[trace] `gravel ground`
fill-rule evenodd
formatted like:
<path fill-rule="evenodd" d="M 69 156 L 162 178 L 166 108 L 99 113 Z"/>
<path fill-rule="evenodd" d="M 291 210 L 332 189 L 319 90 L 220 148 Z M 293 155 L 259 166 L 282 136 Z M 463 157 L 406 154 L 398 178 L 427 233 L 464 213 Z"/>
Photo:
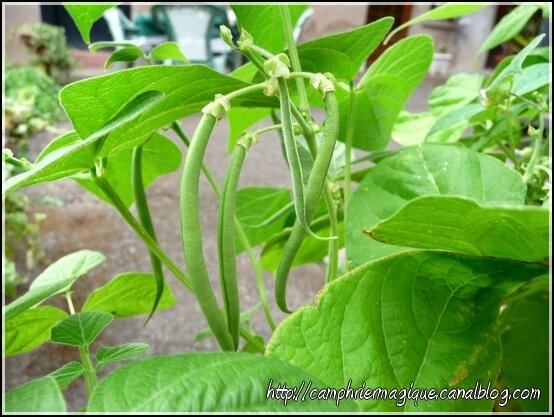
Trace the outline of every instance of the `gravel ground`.
<path fill-rule="evenodd" d="M 26 192 L 31 199 L 34 211 L 47 214 L 47 218 L 41 226 L 42 242 L 48 259 L 29 274 L 35 277 L 47 263 L 81 249 L 98 250 L 106 255 L 107 261 L 75 284 L 74 301 L 78 310 L 90 292 L 120 273 L 131 271 L 150 271 L 149 256 L 143 245 L 113 208 L 98 200 L 71 180 L 65 180 L 29 188 Z M 207 325 L 194 299 L 182 285 L 167 272 L 166 277 L 178 301 L 177 306 L 169 310 L 157 312 L 147 326 L 143 326 L 144 317 L 128 318 L 114 321 L 92 346 L 93 353 L 100 346 L 108 346 L 135 341 L 150 343 L 152 355 L 218 350 L 213 337 L 197 344 L 194 340 L 195 334 Z M 179 171 L 158 179 L 149 190 L 148 197 L 160 244 L 179 265 L 183 265 L 180 234 L 178 205 Z M 27 354 L 5 359 L 5 384 L 8 389 L 51 372 L 70 361 L 79 359 L 77 349 L 49 343 Z M 249 152 L 241 177 L 240 186 L 289 187 L 290 180 L 277 137 L 267 137 Z M 218 288 L 216 225 L 218 202 L 205 180 L 201 181 L 201 219 L 206 260 L 214 284 Z M 324 265 L 312 264 L 294 269 L 289 282 L 289 305 L 294 308 L 312 302 L 323 284 Z M 208 148 L 206 160 L 218 183 L 223 183 L 228 157 L 226 152 L 227 126 L 222 121 L 217 128 Z M 238 261 L 240 293 L 242 306 L 247 309 L 259 301 L 253 273 L 247 258 L 241 254 Z M 429 92 L 437 84 L 437 80 L 426 80 L 408 103 L 408 111 L 426 111 Z M 64 392 L 71 410 L 78 410 L 87 404 L 83 380 L 78 380 Z M 273 300 L 273 279 L 270 273 L 265 273 L 265 280 L 275 319 L 279 322 L 283 317 Z M 36 155 L 54 135 L 40 134 L 31 139 L 31 152 Z M 270 332 L 260 309 L 253 322 L 256 330 L 268 337 Z M 64 206 L 60 208 L 40 203 L 44 196 L 51 196 L 63 200 Z M 184 131 L 191 136 L 199 117 L 189 117 L 183 123 Z M 65 309 L 61 298 L 53 303 Z M 21 285 L 18 290 L 21 295 L 28 285 Z M 70 129 L 69 123 L 64 123 L 59 128 Z M 114 368 L 105 368 L 103 374 Z"/>

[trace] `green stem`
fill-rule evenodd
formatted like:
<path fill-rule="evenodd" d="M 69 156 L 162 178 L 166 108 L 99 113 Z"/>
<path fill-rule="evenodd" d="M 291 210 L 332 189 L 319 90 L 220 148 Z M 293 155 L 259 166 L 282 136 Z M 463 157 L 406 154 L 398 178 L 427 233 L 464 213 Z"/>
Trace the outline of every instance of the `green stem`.
<path fill-rule="evenodd" d="M 91 172 L 95 183 L 103 192 L 123 218 L 154 255 L 158 257 L 161 261 L 172 273 L 177 278 L 192 292 L 194 292 L 190 280 L 160 247 L 157 243 L 144 228 L 134 217 L 109 183 L 104 177 L 96 175 L 95 168 Z"/>
<path fill-rule="evenodd" d="M 509 149 L 511 156 L 511 158 L 514 163 L 516 171 L 520 169 L 520 164 L 516 152 L 516 146 L 511 127 L 510 119 L 511 117 L 511 100 L 508 98 L 506 106 L 505 115 L 506 126 L 508 139 Z M 511 84 L 510 89 L 511 91 Z"/>
<path fill-rule="evenodd" d="M 345 216 L 345 222 L 346 220 L 346 206 L 350 198 L 351 186 L 351 155 L 354 130 L 354 124 L 356 119 L 357 107 L 357 103 L 355 97 L 355 91 L 352 80 L 350 83 L 350 101 L 349 118 L 346 133 L 345 143 L 346 147 L 345 154 L 344 188 Z"/>
<path fill-rule="evenodd" d="M 535 142 L 533 152 L 527 167 L 523 176 L 523 181 L 527 184 L 531 182 L 536 165 L 540 158 L 542 153 L 542 146 L 544 127 L 544 117 L 543 113 L 539 113 L 539 127 L 535 134 Z"/>
<path fill-rule="evenodd" d="M 294 72 L 301 72 L 301 67 L 293 31 L 288 5 L 284 4 L 280 4 L 280 10 L 283 21 L 285 37 L 292 68 Z M 296 83 L 300 102 L 300 110 L 307 115 L 311 114 L 305 86 L 303 79 L 296 79 Z"/>
<path fill-rule="evenodd" d="M 81 362 L 84 370 L 84 376 L 87 393 L 88 398 L 90 398 L 98 382 L 96 372 L 89 354 L 88 347 L 81 346 L 78 348 Z M 75 310 L 71 295 L 71 291 L 65 291 L 65 296 L 71 316 L 75 314 Z"/>
<path fill-rule="evenodd" d="M 138 217 L 141 224 L 153 241 L 157 242 L 156 235 L 149 208 L 142 175 L 142 145 L 134 148 L 132 159 L 132 179 L 133 191 Z M 156 292 L 152 309 L 145 323 L 146 324 L 150 319 L 156 310 L 163 293 L 165 281 L 161 261 L 150 249 L 149 254 L 153 272 L 156 283 Z"/>
<path fill-rule="evenodd" d="M 240 335 L 244 340 L 248 342 L 259 351 L 259 353 L 265 354 L 265 346 L 259 342 L 256 338 L 243 328 L 240 328 Z"/>
<path fill-rule="evenodd" d="M 239 220 L 235 218 L 235 227 L 239 240 L 246 252 L 254 271 L 257 284 L 263 309 L 270 328 L 274 330 L 276 326 L 269 307 L 263 274 L 263 271 L 243 228 Z M 215 179 L 207 166 L 203 162 L 202 167 L 203 173 L 208 181 L 217 198 L 221 201 L 222 193 Z M 172 122 L 172 128 L 187 147 L 190 145 L 190 141 L 177 122 Z"/>

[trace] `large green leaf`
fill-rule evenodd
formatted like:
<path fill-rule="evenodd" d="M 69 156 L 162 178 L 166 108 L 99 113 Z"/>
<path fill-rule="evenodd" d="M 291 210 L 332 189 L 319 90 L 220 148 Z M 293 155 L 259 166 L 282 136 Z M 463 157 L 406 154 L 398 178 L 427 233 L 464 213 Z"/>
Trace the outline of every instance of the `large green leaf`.
<path fill-rule="evenodd" d="M 490 380 L 494 386 L 501 357 L 500 334 L 497 322 L 502 297 L 522 283 L 546 272 L 546 268 L 510 261 L 483 259 L 444 253 L 420 252 L 407 252 L 368 263 L 326 286 L 318 298 L 317 305 L 302 308 L 282 323 L 274 333 L 267 347 L 267 354 L 307 370 L 320 378 L 329 386 L 344 387 L 351 378 L 353 387 L 358 387 L 365 382 L 367 387 L 406 389 L 413 383 L 413 388 L 473 388 L 479 380 L 485 387 Z M 417 407 L 409 400 L 400 408 L 392 401 L 362 401 L 359 405 L 366 411 L 444 411 L 491 411 L 492 401 L 420 401 Z"/>
<path fill-rule="evenodd" d="M 549 210 L 543 208 L 526 206 L 481 206 L 472 200 L 455 196 L 423 196 L 410 201 L 391 217 L 380 222 L 366 233 L 373 238 L 381 242 L 394 245 L 426 249 L 438 249 L 480 256 L 502 258 L 530 262 L 543 262 L 549 258 Z"/>
<path fill-rule="evenodd" d="M 318 72 L 330 72 L 338 79 L 349 81 L 355 78 L 361 66 L 367 58 L 379 45 L 393 24 L 394 18 L 386 17 L 369 24 L 347 31 L 319 38 L 302 44 L 298 46 L 298 52 L 301 65 L 303 71 Z"/>
<path fill-rule="evenodd" d="M 433 8 L 429 11 L 418 16 L 401 25 L 391 32 L 385 41 L 385 43 L 397 33 L 409 26 L 427 21 L 452 19 L 473 13 L 487 6 L 487 3 L 475 4 L 460 4 L 453 2 L 455 3 L 447 3 L 435 8 Z"/>
<path fill-rule="evenodd" d="M 452 76 L 448 79 L 446 83 L 435 88 L 431 94 L 429 101 L 430 112 L 437 116 L 444 114 L 470 103 L 479 97 L 484 78 L 481 74 L 472 74 L 460 73 Z"/>
<path fill-rule="evenodd" d="M 117 276 L 106 284 L 94 290 L 89 296 L 82 307 L 82 311 L 98 311 L 108 313 L 117 318 L 127 317 L 135 315 L 151 313 L 152 303 L 156 294 L 156 285 L 155 280 L 152 274 L 136 272 L 129 272 Z M 176 302 L 174 296 L 170 287 L 166 284 L 157 308 L 159 310 L 170 308 L 174 306 Z"/>
<path fill-rule="evenodd" d="M 520 74 L 514 78 L 513 92 L 518 95 L 522 96 L 539 88 L 551 83 L 551 69 L 552 67 L 550 63 L 539 63 L 524 68 Z"/>
<path fill-rule="evenodd" d="M 65 312 L 56 308 L 48 306 L 43 306 L 30 309 L 5 322 L 4 334 L 5 338 L 5 356 L 11 356 L 25 353 L 39 346 L 50 339 L 50 329 L 68 316 Z"/>
<path fill-rule="evenodd" d="M 95 312 L 81 312 L 70 316 L 56 326 L 52 328 L 51 335 L 52 342 L 74 346 L 84 347 L 88 347 L 109 323 L 113 320 L 113 316 L 107 313 Z"/>
<path fill-rule="evenodd" d="M 83 135 L 86 139 L 75 142 L 68 146 L 60 146 L 71 140 L 76 140 L 76 136 L 65 136 L 51 149 L 55 149 L 41 158 L 31 169 L 8 179 L 5 184 L 4 192 L 8 194 L 22 187 L 42 182 L 58 180 L 81 172 L 90 170 L 94 165 L 95 160 L 101 153 L 103 157 L 108 154 L 110 150 L 106 149 L 105 143 L 106 137 L 110 132 L 117 131 L 121 128 L 129 129 L 130 123 L 136 123 L 140 116 L 156 106 L 165 95 L 158 91 L 150 90 L 134 96 L 117 111 L 113 113 L 103 122 L 97 126 L 97 130 Z M 89 109 L 83 108 L 79 110 L 90 120 L 97 120 L 96 115 L 91 119 Z"/>
<path fill-rule="evenodd" d="M 336 407 L 334 400 L 328 401 L 311 401 L 307 395 L 305 401 L 289 401 L 286 408 L 280 400 L 266 399 L 270 382 L 272 388 L 279 384 L 285 384 L 289 387 L 301 387 L 303 380 L 307 385 L 310 380 L 313 387 L 323 388 L 320 380 L 303 370 L 278 360 L 257 355 L 238 353 L 204 353 L 173 356 L 163 356 L 142 360 L 123 367 L 113 372 L 100 383 L 91 398 L 86 411 L 93 412 L 260 412 L 326 411 L 330 412 L 345 411 L 356 411 L 358 407 L 351 401 L 342 401 L 340 407 Z"/>
<path fill-rule="evenodd" d="M 431 62 L 433 54 L 433 43 L 431 38 L 425 35 L 421 35 L 404 39 L 388 49 L 371 66 L 361 80 L 355 91 L 356 109 L 356 116 L 354 122 L 354 130 L 353 147 L 365 150 L 380 150 L 386 147 L 390 140 L 394 124 L 400 112 L 410 96 L 423 79 Z M 339 139 L 343 141 L 346 135 L 346 129 L 349 123 L 350 109 L 350 99 L 347 97 L 339 103 L 341 117 Z"/>
<path fill-rule="evenodd" d="M 259 121 L 267 117 L 271 114 L 271 110 L 267 108 L 248 108 L 234 107 L 227 114 L 227 118 L 229 125 L 229 138 L 227 148 L 228 152 L 232 153 L 242 133 Z"/>
<path fill-rule="evenodd" d="M 497 204 L 522 205 L 525 199 L 526 189 L 520 174 L 506 167 L 497 159 L 464 148 L 446 145 L 426 144 L 405 149 L 379 162 L 376 167 L 371 169 L 353 194 L 347 206 L 346 247 L 348 260 L 356 265 L 404 250 L 404 248 L 384 244 L 367 238 L 363 231 L 370 229 L 381 220 L 391 216 L 409 201 L 422 195 L 456 195 L 471 198 L 480 203 Z"/>
<path fill-rule="evenodd" d="M 287 211 L 282 215 L 269 224 L 259 227 L 266 220 L 270 218 L 285 207 L 291 202 L 291 195 L 289 189 L 277 188 L 263 188 L 253 187 L 251 188 L 243 188 L 238 191 L 237 196 L 236 217 L 242 225 L 250 244 L 254 246 L 264 242 L 273 235 L 279 232 L 284 226 L 287 219 Z M 241 253 L 244 249 L 238 237 L 235 242 L 237 253 Z M 290 212 L 294 212 L 292 206 Z"/>
<path fill-rule="evenodd" d="M 28 292 L 5 307 L 4 310 L 5 320 L 9 320 L 28 309 L 44 301 L 53 295 L 66 290 L 72 285 L 75 280 L 106 260 L 102 253 L 86 250 L 82 250 L 61 258 L 50 266 L 34 280 L 29 289 Z"/>
<path fill-rule="evenodd" d="M 96 360 L 99 365 L 130 359 L 139 356 L 144 355 L 150 348 L 148 344 L 142 343 L 130 343 L 111 347 L 103 347 L 99 348 L 96 354 Z"/>
<path fill-rule="evenodd" d="M 263 48 L 275 53 L 285 49 L 285 33 L 279 5 L 275 4 L 258 4 L 254 7 L 247 5 L 232 4 L 232 8 L 238 20 L 240 27 L 246 30 L 253 38 L 255 43 Z M 294 27 L 300 17 L 309 7 L 304 4 L 288 5 L 288 8 L 292 26 Z"/>
<path fill-rule="evenodd" d="M 63 390 L 75 380 L 79 377 L 84 374 L 84 368 L 80 362 L 73 361 L 68 363 L 62 367 L 53 372 L 48 375 L 53 378 L 54 378 L 60 389 Z"/>
<path fill-rule="evenodd" d="M 77 132 L 82 137 L 86 137 L 100 128 L 116 113 L 134 98 L 146 91 L 156 90 L 165 93 L 164 98 L 148 109 L 130 126 L 125 126 L 110 133 L 98 155 L 105 156 L 118 150 L 136 146 L 144 141 L 145 137 L 176 120 L 198 112 L 218 94 L 225 94 L 250 85 L 222 74 L 203 65 L 188 65 L 186 66 L 151 66 L 134 68 L 76 82 L 65 87 L 60 93 L 61 101 Z M 232 101 L 233 105 L 254 106 L 261 107 L 278 105 L 275 98 L 266 97 L 260 92 Z"/>
<path fill-rule="evenodd" d="M 500 373 L 502 382 L 511 390 L 529 388 L 540 389 L 540 398 L 536 400 L 531 399 L 526 401 L 522 400 L 517 401 L 519 406 L 526 412 L 547 412 L 549 408 L 549 363 L 550 359 L 549 328 L 549 301 L 548 282 L 543 287 L 543 291 L 536 292 L 530 296 L 521 298 L 508 303 L 506 310 L 502 314 L 503 319 L 502 348 L 503 358 Z"/>
<path fill-rule="evenodd" d="M 142 176 L 144 184 L 146 188 L 156 179 L 160 176 L 177 170 L 180 166 L 181 162 L 181 151 L 171 140 L 162 135 L 156 133 L 146 142 L 142 146 Z M 103 175 L 110 183 L 124 203 L 129 207 L 134 201 L 134 194 L 132 190 L 132 165 L 133 149 L 128 148 L 109 156 Z M 76 178 L 77 182 L 91 192 L 101 199 L 109 203 L 111 202 L 105 195 L 95 184 L 91 178 Z"/>
<path fill-rule="evenodd" d="M 90 31 L 94 23 L 101 18 L 105 11 L 118 5 L 119 3 L 88 4 L 87 4 L 64 3 L 65 8 L 72 18 L 76 25 L 85 43 L 90 43 Z"/>
<path fill-rule="evenodd" d="M 28 413 L 32 412 L 39 413 L 45 413 L 66 412 L 66 405 L 60 389 L 56 381 L 53 377 L 48 376 L 40 379 L 34 380 L 6 392 L 4 406 L 6 412 L 15 413 Z"/>
<path fill-rule="evenodd" d="M 531 4 L 522 4 L 513 9 L 511 12 L 504 16 L 494 28 L 480 48 L 479 53 L 487 51 L 515 37 L 525 26 L 530 18 L 539 10 L 538 6 Z"/>

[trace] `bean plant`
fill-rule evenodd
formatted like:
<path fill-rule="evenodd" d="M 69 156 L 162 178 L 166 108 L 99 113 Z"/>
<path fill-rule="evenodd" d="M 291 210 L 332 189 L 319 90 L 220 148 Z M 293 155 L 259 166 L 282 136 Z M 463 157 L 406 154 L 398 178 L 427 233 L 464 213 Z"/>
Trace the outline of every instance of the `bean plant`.
<path fill-rule="evenodd" d="M 60 93 L 61 102 L 75 130 L 53 140 L 31 165 L 3 185 L 5 195 L 31 185 L 71 178 L 117 211 L 148 249 L 153 270 L 120 275 L 90 294 L 81 311 L 76 312 L 71 299 L 72 283 L 104 260 L 103 254 L 85 250 L 63 257 L 38 276 L 25 294 L 4 308 L 6 355 L 22 354 L 47 341 L 77 347 L 81 360 L 6 393 L 6 411 L 65 411 L 62 390 L 76 378 L 85 377 L 89 412 L 328 411 L 423 412 L 549 411 L 549 222 L 551 198 L 550 119 L 550 46 L 544 46 L 544 34 L 532 39 L 520 52 L 503 60 L 490 75 L 455 74 L 431 93 L 428 112 L 415 114 L 402 110 L 425 76 L 433 58 L 433 40 L 427 35 L 410 36 L 391 45 L 388 41 L 406 26 L 428 20 L 451 19 L 478 11 L 487 5 L 444 4 L 390 32 L 394 19 L 386 17 L 363 26 L 296 45 L 292 30 L 307 5 L 232 5 L 241 29 L 238 40 L 227 27 L 221 27 L 221 38 L 249 62 L 228 75 L 188 62 L 176 43 L 167 42 L 146 53 L 133 43 L 90 44 L 90 50 L 116 46 L 106 65 L 143 59 L 148 65 L 121 70 L 69 84 Z M 167 284 L 164 268 L 194 295 L 221 352 L 188 353 L 135 360 L 98 381 L 97 371 L 107 363 L 145 354 L 149 346 L 136 343 L 98 349 L 92 357 L 91 343 L 114 318 L 143 314 L 147 321 L 158 310 L 172 307 L 177 302 Z M 158 244 L 145 190 L 157 177 L 180 168 L 181 152 L 164 133 L 171 130 L 186 146 L 179 190 L 181 236 L 186 270 Z M 241 171 L 250 148 L 263 145 L 267 132 L 278 132 L 290 177 L 290 188 L 238 188 Z M 205 177 L 220 202 L 217 224 L 217 246 L 220 301 L 206 264 L 199 213 L 200 179 Z M 260 303 L 272 336 L 267 341 L 248 322 L 254 312 L 241 305 L 236 258 L 243 252 L 248 256 L 256 277 Z M 295 309 L 286 292 L 293 268 L 315 261 L 325 266 L 322 288 L 314 303 Z M 497 25 L 483 46 L 481 53 L 515 36 L 535 12 L 549 18 L 550 5 L 535 3 L 518 6 Z M 229 124 L 229 163 L 223 185 L 214 180 L 205 153 L 215 126 L 225 117 Z M 66 5 L 86 42 L 93 23 L 112 5 Z M 454 396 L 432 402 L 417 395 L 421 390 L 474 389 L 477 383 L 497 393 L 484 397 Z M 351 398 L 344 389 L 387 389 L 389 397 Z M 501 393 L 521 389 L 541 389 L 539 399 L 505 398 Z M 197 113 L 202 116 L 190 140 L 180 126 L 180 120 Z M 67 300 L 67 311 L 40 304 L 58 293 Z M 383 42 L 390 46 L 358 77 L 366 60 Z M 263 270 L 275 275 L 274 300 L 265 287 Z M 279 323 L 272 314 L 277 307 L 288 316 Z M 252 125 L 270 117 L 272 121 L 257 130 Z M 325 114 L 321 122 L 311 114 Z M 159 64 L 170 59 L 177 65 Z"/>

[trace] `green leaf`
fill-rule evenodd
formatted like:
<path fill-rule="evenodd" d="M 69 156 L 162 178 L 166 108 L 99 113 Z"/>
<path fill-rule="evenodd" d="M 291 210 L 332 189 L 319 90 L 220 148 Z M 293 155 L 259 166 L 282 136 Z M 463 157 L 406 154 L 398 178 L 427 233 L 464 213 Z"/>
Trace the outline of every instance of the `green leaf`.
<path fill-rule="evenodd" d="M 372 168 L 352 195 L 347 207 L 346 244 L 347 256 L 353 265 L 360 265 L 366 262 L 404 250 L 405 248 L 384 244 L 367 238 L 362 230 L 369 230 L 380 221 L 391 216 L 412 199 L 426 195 L 455 195 L 471 198 L 480 203 L 495 204 L 522 205 L 525 199 L 526 189 L 520 174 L 505 166 L 497 159 L 464 148 L 446 145 L 427 144 L 404 149 L 380 162 Z"/>
<path fill-rule="evenodd" d="M 503 260 L 483 259 L 444 253 L 408 252 L 371 262 L 328 284 L 318 297 L 317 305 L 304 307 L 290 316 L 278 326 L 267 347 L 266 354 L 302 368 L 320 378 L 329 386 L 344 387 L 350 378 L 355 389 L 365 382 L 367 387 L 408 389 L 413 381 L 413 388 L 474 388 L 478 380 L 485 386 L 490 380 L 494 386 L 501 357 L 500 334 L 497 322 L 502 297 L 524 282 L 544 273 L 546 268 Z M 491 411 L 492 401 L 420 401 L 416 407 L 410 399 L 400 408 L 392 401 L 359 401 L 363 411 L 382 412 L 388 411 L 451 412 Z"/>
<path fill-rule="evenodd" d="M 287 217 L 286 212 L 273 222 L 263 227 L 256 227 L 285 207 L 291 202 L 291 195 L 289 189 L 277 188 L 263 188 L 253 187 L 239 189 L 237 194 L 236 217 L 242 225 L 252 247 L 264 242 L 273 235 L 277 233 L 284 227 Z M 237 254 L 244 250 L 238 238 L 235 241 Z M 293 213 L 293 208 L 289 211 Z"/>
<path fill-rule="evenodd" d="M 88 347 L 109 323 L 113 320 L 113 316 L 107 313 L 95 312 L 81 312 L 70 316 L 53 328 L 51 332 L 51 338 L 52 342 L 56 343 L 82 347 Z"/>
<path fill-rule="evenodd" d="M 361 66 L 379 45 L 393 24 L 394 19 L 390 17 L 385 17 L 369 24 L 347 31 L 316 39 L 297 46 L 301 66 L 303 71 L 318 72 L 331 72 L 336 79 L 349 81 L 355 78 Z"/>
<path fill-rule="evenodd" d="M 228 153 L 232 153 L 242 133 L 259 121 L 267 117 L 271 114 L 271 110 L 267 108 L 252 108 L 232 107 L 227 113 L 227 118 L 229 125 L 229 138 L 227 148 Z"/>
<path fill-rule="evenodd" d="M 116 50 L 109 56 L 104 65 L 105 70 L 112 64 L 118 62 L 133 62 L 140 58 L 147 59 L 143 51 L 140 47 L 136 46 L 127 46 Z"/>
<path fill-rule="evenodd" d="M 365 150 L 380 150 L 386 147 L 389 142 L 396 119 L 410 96 L 424 78 L 432 59 L 433 51 L 433 43 L 431 38 L 425 35 L 405 38 L 388 49 L 373 63 L 356 88 L 355 96 L 357 113 L 354 122 L 354 134 L 353 147 Z M 350 100 L 348 96 L 339 103 L 341 119 L 339 139 L 344 140 L 350 114 Z"/>
<path fill-rule="evenodd" d="M 161 101 L 164 93 L 150 90 L 134 96 L 117 111 L 110 116 L 107 121 L 98 127 L 99 130 L 93 131 L 86 139 L 78 141 L 69 146 L 61 147 L 46 155 L 29 170 L 8 179 L 5 184 L 4 192 L 8 194 L 22 187 L 42 182 L 58 180 L 81 172 L 90 170 L 94 165 L 97 156 L 106 156 L 111 149 L 106 149 L 106 136 L 111 132 L 120 128 L 129 129 L 129 125 Z M 83 115 L 93 114 L 91 109 L 84 107 L 79 110 Z M 96 113 L 94 119 L 87 115 L 88 120 L 96 120 Z M 64 138 L 64 143 L 70 139 Z M 101 146 L 98 150 L 98 142 Z"/>
<path fill-rule="evenodd" d="M 513 93 L 522 96 L 551 83 L 551 64 L 547 63 L 540 63 L 523 68 L 522 73 L 514 77 Z"/>
<path fill-rule="evenodd" d="M 173 141 L 162 135 L 156 133 L 146 142 L 142 146 L 142 176 L 145 188 L 147 188 L 159 177 L 165 174 L 176 171 L 181 166 L 181 152 L 179 148 Z M 110 183 L 124 203 L 129 207 L 134 201 L 134 194 L 132 190 L 131 174 L 133 149 L 129 148 L 108 156 L 107 164 L 104 170 L 104 176 Z M 75 180 L 81 185 L 107 203 L 111 204 L 109 200 L 101 190 L 97 187 L 92 178 L 88 178 L 76 177 Z"/>
<path fill-rule="evenodd" d="M 504 16 L 494 28 L 480 48 L 479 53 L 487 51 L 513 38 L 520 33 L 530 19 L 539 9 L 536 5 L 527 4 L 523 4 L 514 8 L 511 12 Z"/>
<path fill-rule="evenodd" d="M 543 34 L 536 37 L 509 62 L 509 63 L 491 82 L 486 91 L 486 96 L 490 98 L 495 96 L 500 89 L 509 88 L 509 83 L 513 80 L 514 76 L 521 74 L 523 69 L 523 64 L 525 60 L 529 55 L 541 42 L 545 35 Z"/>
<path fill-rule="evenodd" d="M 177 43 L 171 41 L 162 43 L 153 48 L 149 55 L 150 58 L 154 60 L 168 60 L 180 61 L 186 64 L 188 64 L 190 61 L 183 53 Z"/>
<path fill-rule="evenodd" d="M 112 347 L 103 347 L 99 348 L 96 354 L 96 360 L 99 365 L 103 365 L 110 363 L 124 360 L 143 355 L 149 351 L 150 347 L 147 343 L 129 343 Z"/>
<path fill-rule="evenodd" d="M 65 312 L 56 308 L 48 306 L 43 306 L 27 310 L 13 318 L 5 322 L 5 351 L 4 353 L 6 357 L 25 353 L 39 346 L 50 339 L 50 329 L 68 316 Z"/>
<path fill-rule="evenodd" d="M 39 304 L 54 295 L 69 289 L 76 279 L 86 274 L 92 269 L 102 263 L 105 259 L 104 255 L 98 252 L 86 250 L 81 250 L 61 258 L 50 266 L 34 280 L 30 287 L 28 292 L 5 307 L 4 310 L 5 320 L 9 320 L 34 306 Z"/>
<path fill-rule="evenodd" d="M 394 141 L 404 146 L 418 145 L 424 143 L 428 132 L 438 118 L 429 113 L 410 113 L 406 111 L 401 111 L 397 119 L 392 132 L 392 137 Z"/>
<path fill-rule="evenodd" d="M 84 369 L 80 362 L 73 361 L 68 363 L 61 368 L 49 374 L 50 377 L 54 378 L 59 387 L 60 391 L 64 389 L 68 386 L 75 380 L 84 374 Z"/>
<path fill-rule="evenodd" d="M 118 275 L 111 280 L 106 284 L 94 290 L 89 296 L 82 307 L 82 311 L 87 312 L 98 311 L 108 313 L 118 318 L 150 313 L 156 293 L 156 285 L 155 280 L 152 274 L 135 272 L 131 272 Z M 170 287 L 166 283 L 157 310 L 172 308 L 176 303 L 175 298 Z"/>
<path fill-rule="evenodd" d="M 543 286 L 544 290 L 523 298 L 519 298 L 508 304 L 502 315 L 502 325 L 503 329 L 502 338 L 502 366 L 500 372 L 502 382 L 511 390 L 527 388 L 539 388 L 541 394 L 539 400 L 517 400 L 519 406 L 526 412 L 547 412 L 549 408 L 549 369 L 548 364 L 550 360 L 549 333 L 549 296 L 548 283 Z"/>
<path fill-rule="evenodd" d="M 84 42 L 88 44 L 90 43 L 90 31 L 94 23 L 102 17 L 105 11 L 117 6 L 119 3 L 88 4 L 73 4 L 64 3 L 65 8 L 72 18 L 79 31 Z"/>
<path fill-rule="evenodd" d="M 324 387 L 319 379 L 300 369 L 272 358 L 242 353 L 201 353 L 149 358 L 127 365 L 111 373 L 98 385 L 91 398 L 87 408 L 88 412 L 241 412 L 326 411 L 330 412 L 345 411 L 357 411 L 356 405 L 350 401 L 343 401 L 338 409 L 333 401 L 310 401 L 306 395 L 306 401 L 289 401 L 286 409 L 282 401 L 266 398 L 269 382 L 273 381 L 272 387 L 285 383 L 288 387 L 300 386 L 303 381 L 312 381 L 312 387 Z"/>
<path fill-rule="evenodd" d="M 27 413 L 32 412 L 43 413 L 66 412 L 66 405 L 60 389 L 54 378 L 49 376 L 34 380 L 17 387 L 7 392 L 5 396 L 4 408 L 6 412 L 15 413 Z"/>
<path fill-rule="evenodd" d="M 385 44 L 397 33 L 409 26 L 427 21 L 452 19 L 473 13 L 487 6 L 489 3 L 473 4 L 446 3 L 418 16 L 401 25 L 398 27 L 388 35 L 384 42 Z"/>
<path fill-rule="evenodd" d="M 436 116 L 440 116 L 444 114 L 457 109 L 476 100 L 479 96 L 484 77 L 479 74 L 472 74 L 461 73 L 451 76 L 446 83 L 435 88 L 431 94 L 429 101 L 430 112 Z"/>
<path fill-rule="evenodd" d="M 438 136 L 444 137 L 447 133 L 447 141 L 454 141 L 460 137 L 467 126 L 471 118 L 486 110 L 484 106 L 480 103 L 475 103 L 464 106 L 444 114 L 435 120 L 435 122 L 426 133 L 426 136 L 429 140 L 431 137 L 435 138 Z"/>
<path fill-rule="evenodd" d="M 231 7 L 237 18 L 240 27 L 246 30 L 253 38 L 255 43 L 263 48 L 275 53 L 285 49 L 285 37 L 284 26 L 279 6 L 275 4 L 257 4 L 255 8 L 250 5 L 244 5 L 232 4 Z M 288 6 L 291 21 L 291 25 L 294 27 L 303 13 L 308 9 L 308 5 L 298 4 Z"/>
<path fill-rule="evenodd" d="M 203 65 L 169 66 L 153 66 L 133 68 L 83 80 L 66 86 L 60 93 L 61 101 L 77 132 L 82 137 L 87 137 L 99 129 L 134 98 L 145 92 L 154 90 L 162 92 L 165 96 L 151 107 L 143 110 L 139 118 L 131 125 L 123 126 L 112 132 L 105 141 L 97 156 L 102 157 L 123 149 L 138 146 L 152 133 L 176 120 L 198 112 L 218 94 L 225 94 L 250 85 L 222 74 Z M 278 105 L 275 98 L 265 97 L 261 92 L 232 101 L 233 105 L 261 107 Z M 92 119 L 89 114 L 95 114 Z"/>
<path fill-rule="evenodd" d="M 372 238 L 387 244 L 425 249 L 437 249 L 479 256 L 501 258 L 529 262 L 542 262 L 549 259 L 549 210 L 540 207 L 520 206 L 482 206 L 472 200 L 455 196 L 424 196 L 410 201 L 391 217 L 380 222 L 367 232 Z"/>

